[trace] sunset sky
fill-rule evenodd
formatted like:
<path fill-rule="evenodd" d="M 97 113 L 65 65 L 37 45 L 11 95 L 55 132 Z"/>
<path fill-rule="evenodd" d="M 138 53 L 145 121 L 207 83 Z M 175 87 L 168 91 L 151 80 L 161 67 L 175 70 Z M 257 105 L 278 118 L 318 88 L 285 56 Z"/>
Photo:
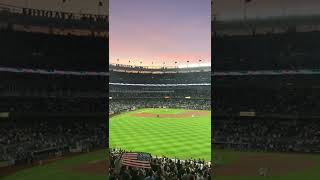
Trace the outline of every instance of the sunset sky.
<path fill-rule="evenodd" d="M 110 34 L 109 38 L 110 50 L 110 63 L 117 63 L 118 58 L 120 64 L 129 64 L 129 59 L 131 65 L 140 65 L 140 61 L 144 65 L 163 66 L 163 62 L 167 66 L 174 65 L 175 60 L 180 64 L 186 64 L 189 60 L 189 64 L 198 63 L 200 58 L 204 64 L 211 62 L 211 28 L 210 24 L 211 20 L 211 0 L 145 0 L 110 0 L 109 10 L 110 16 Z"/>

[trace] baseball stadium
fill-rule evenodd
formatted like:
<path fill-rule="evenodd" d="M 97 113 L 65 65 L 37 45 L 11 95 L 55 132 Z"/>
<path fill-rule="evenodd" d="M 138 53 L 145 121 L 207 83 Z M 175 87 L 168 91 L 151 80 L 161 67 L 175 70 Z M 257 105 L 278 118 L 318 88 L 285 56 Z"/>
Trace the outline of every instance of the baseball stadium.
<path fill-rule="evenodd" d="M 264 179 L 281 180 L 320 179 L 320 153 L 319 92 L 319 48 L 320 38 L 318 16 L 294 16 L 264 17 L 260 19 L 255 17 L 239 18 L 235 20 L 220 19 L 215 13 L 212 23 L 213 30 L 212 39 L 213 65 L 215 72 L 212 77 L 215 83 L 213 90 L 213 121 L 212 126 L 213 162 L 213 176 L 215 180 L 260 180 Z M 257 5 L 264 3 L 247 1 L 248 4 L 243 6 L 266 8 Z"/>
<path fill-rule="evenodd" d="M 107 132 L 106 121 L 107 91 L 105 85 L 107 81 L 108 35 L 108 15 L 81 13 L 65 11 L 60 6 L 54 11 L 46 9 L 35 9 L 30 6 L 22 6 L 11 4 L 0 4 L 0 43 L 1 49 L 0 60 L 0 179 L 9 180 L 65 180 L 106 179 L 107 173 Z M 105 6 L 101 0 L 99 6 Z"/>
<path fill-rule="evenodd" d="M 194 162 L 199 166 L 204 166 L 201 173 L 206 177 L 210 175 L 211 148 L 211 66 L 181 68 L 177 67 L 139 67 L 123 65 L 110 65 L 109 102 L 109 147 L 111 151 L 111 165 L 115 162 L 121 152 L 141 152 L 151 154 L 153 161 L 163 162 L 160 164 L 170 164 L 168 161 Z M 115 173 L 117 167 L 111 167 L 109 172 L 111 176 Z M 198 77 L 196 80 L 192 77 Z"/>
<path fill-rule="evenodd" d="M 140 0 L 110 1 L 110 14 L 111 18 L 110 25 L 109 88 L 109 162 L 109 179 L 171 179 L 169 180 L 200 178 L 204 180 L 211 179 L 211 64 L 210 41 L 210 0 L 195 1 L 191 0 L 162 0 L 158 1 Z"/>

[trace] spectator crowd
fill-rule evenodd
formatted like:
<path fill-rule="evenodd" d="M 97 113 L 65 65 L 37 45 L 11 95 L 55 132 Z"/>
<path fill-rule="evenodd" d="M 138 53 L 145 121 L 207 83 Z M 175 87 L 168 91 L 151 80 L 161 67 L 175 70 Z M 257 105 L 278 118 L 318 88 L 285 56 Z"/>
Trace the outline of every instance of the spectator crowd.
<path fill-rule="evenodd" d="M 118 149 L 114 149 L 110 151 L 109 156 L 110 160 L 109 177 L 110 180 L 172 180 L 211 180 L 211 173 L 212 171 L 210 162 L 206 162 L 202 160 L 198 160 L 190 159 L 186 160 L 172 159 L 165 157 L 153 157 L 150 162 L 151 169 L 147 169 L 125 166 L 121 166 L 121 155 L 126 152 Z"/>
<path fill-rule="evenodd" d="M 70 152 L 74 149 L 78 151 L 89 151 L 94 149 L 107 147 L 107 131 L 106 126 L 99 121 L 91 120 L 90 121 L 77 119 L 78 120 L 52 120 L 36 121 L 28 120 L 28 122 L 1 122 L 0 131 L 0 161 L 13 161 L 17 164 L 31 163 L 37 160 L 47 159 L 49 157 L 55 156 L 59 154 L 60 156 Z"/>
<path fill-rule="evenodd" d="M 147 99 L 141 98 L 133 98 L 129 99 L 122 99 L 110 100 L 109 103 L 109 113 L 118 113 L 124 111 L 128 111 L 141 108 L 183 108 L 188 109 L 207 110 L 211 110 L 211 103 L 209 99 L 195 99 L 197 100 L 189 99 L 175 99 L 153 98 Z"/>
<path fill-rule="evenodd" d="M 320 124 L 318 120 L 302 119 L 288 119 L 270 118 L 245 117 L 229 118 L 226 117 L 222 118 L 216 118 L 213 127 L 212 141 L 216 146 L 214 147 L 231 148 L 245 151 L 249 150 L 260 151 L 289 152 L 319 152 L 320 148 Z"/>

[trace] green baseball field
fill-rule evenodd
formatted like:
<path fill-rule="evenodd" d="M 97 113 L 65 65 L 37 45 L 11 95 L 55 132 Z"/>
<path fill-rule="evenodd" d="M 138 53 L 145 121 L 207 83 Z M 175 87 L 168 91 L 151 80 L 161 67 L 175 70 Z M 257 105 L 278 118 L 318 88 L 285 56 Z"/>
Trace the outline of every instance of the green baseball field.
<path fill-rule="evenodd" d="M 0 179 L 9 180 L 86 180 L 90 179 L 95 180 L 105 180 L 107 177 L 107 161 L 106 161 L 108 154 L 106 150 L 99 151 L 78 155 L 71 157 L 58 160 L 52 160 L 52 162 L 46 163 L 41 165 L 37 165 L 33 167 L 18 171 L 8 176 L 2 177 L 0 175 Z"/>
<path fill-rule="evenodd" d="M 193 158 L 211 160 L 211 113 L 208 111 L 193 110 L 177 109 L 162 109 L 142 109 L 135 111 L 125 113 L 112 117 L 109 121 L 109 142 L 110 148 L 120 148 L 129 151 L 142 152 L 146 152 L 150 153 L 154 156 L 164 156 L 172 158 L 186 159 Z"/>
<path fill-rule="evenodd" d="M 213 153 L 213 161 L 216 165 L 214 167 L 214 174 L 215 180 L 262 180 L 266 179 L 279 180 L 316 180 L 320 179 L 320 155 L 310 154 L 301 154 L 279 153 L 246 152 L 238 152 L 222 150 L 214 150 Z"/>

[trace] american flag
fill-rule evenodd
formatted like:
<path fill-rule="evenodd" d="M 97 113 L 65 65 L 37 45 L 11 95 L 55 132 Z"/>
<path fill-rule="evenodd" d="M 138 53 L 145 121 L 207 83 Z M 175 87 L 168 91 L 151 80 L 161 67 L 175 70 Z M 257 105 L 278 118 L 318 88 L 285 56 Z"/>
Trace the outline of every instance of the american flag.
<path fill-rule="evenodd" d="M 151 157 L 151 155 L 146 153 L 124 153 L 122 156 L 121 161 L 122 159 L 122 165 L 134 167 L 141 168 L 150 169 L 151 167 L 150 163 Z"/>

